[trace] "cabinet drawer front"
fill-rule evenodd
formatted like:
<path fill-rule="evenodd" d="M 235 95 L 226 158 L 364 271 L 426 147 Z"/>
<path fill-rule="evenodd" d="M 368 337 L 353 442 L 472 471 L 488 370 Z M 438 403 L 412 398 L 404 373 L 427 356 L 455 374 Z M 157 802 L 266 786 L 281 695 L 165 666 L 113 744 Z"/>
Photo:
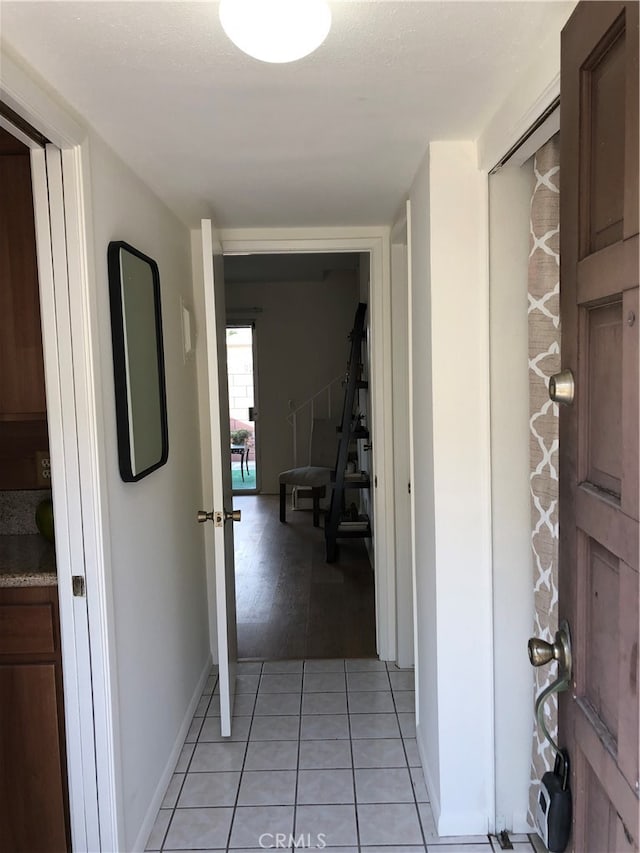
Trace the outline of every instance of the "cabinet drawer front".
<path fill-rule="evenodd" d="M 36 603 L 32 604 L 0 604 L 0 654 L 11 655 L 43 654 L 56 652 L 53 612 L 51 603 Z"/>

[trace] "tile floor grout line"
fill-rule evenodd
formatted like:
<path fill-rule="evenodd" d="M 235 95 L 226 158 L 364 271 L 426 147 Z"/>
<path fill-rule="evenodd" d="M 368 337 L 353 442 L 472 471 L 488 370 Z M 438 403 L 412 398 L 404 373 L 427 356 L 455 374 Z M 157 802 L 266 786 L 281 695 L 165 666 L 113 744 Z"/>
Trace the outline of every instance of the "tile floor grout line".
<path fill-rule="evenodd" d="M 351 727 L 351 717 L 349 699 L 349 691 L 346 688 L 346 699 L 349 736 L 349 744 L 351 759 L 352 780 L 354 800 L 354 808 L 356 831 L 356 840 L 357 848 L 360 853 L 361 849 L 361 844 L 358 811 L 358 806 L 356 789 L 355 762 L 353 751 L 353 741 Z M 347 676 L 345 671 L 345 688 L 348 687 L 347 680 Z M 346 671 L 346 662 L 345 669 Z"/>
<path fill-rule="evenodd" d="M 405 756 L 406 765 L 413 796 L 414 803 L 424 850 L 428 850 L 426 835 L 424 829 L 420 806 L 418 802 L 412 773 L 412 769 L 410 765 L 405 742 L 400 725 L 399 713 L 397 709 L 395 692 L 392 685 L 389 672 L 388 661 L 387 664 L 387 672 L 389 679 L 393 704 L 401 740 L 403 752 Z M 414 700 L 414 714 L 415 712 L 415 698 Z"/>
<path fill-rule="evenodd" d="M 171 816 L 167 824 L 167 827 L 160 845 L 160 853 L 165 850 L 165 844 L 174 819 L 177 808 L 178 800 L 184 786 L 195 752 L 198 742 L 197 738 L 194 744 L 193 750 L 187 764 L 186 768 L 184 772 L 184 777 L 177 797 L 175 803 L 171 809 Z M 216 675 L 212 689 L 211 694 L 209 694 L 209 699 L 205 713 L 204 717 L 202 719 L 204 723 L 205 718 L 206 720 L 206 712 L 208 709 L 215 694 L 215 689 L 219 682 L 219 669 L 216 673 Z M 186 744 L 186 739 L 182 747 L 181 752 Z M 172 775 L 172 779 L 175 774 L 175 767 Z M 200 730 L 201 731 L 203 723 L 201 723 Z M 205 695 L 204 693 L 201 695 Z M 206 690 L 206 684 L 205 687 Z"/>
<path fill-rule="evenodd" d="M 304 698 L 305 664 L 307 659 L 303 659 L 302 666 L 302 672 L 300 690 L 300 709 L 298 729 L 298 740 L 296 756 L 296 766 L 294 792 L 293 817 L 293 823 L 292 830 L 294 837 L 297 831 L 297 802 L 299 783 L 300 761 L 301 738 L 302 720 L 302 710 Z"/>
<path fill-rule="evenodd" d="M 260 662 L 260 672 L 258 676 L 258 683 L 252 709 L 251 718 L 247 734 L 242 764 L 238 781 L 238 786 L 232 810 L 232 814 L 227 837 L 227 842 L 223 850 L 229 851 L 231 849 L 231 839 L 235 824 L 239 798 L 243 780 L 251 735 L 254 720 L 261 680 L 264 668 L 264 662 Z M 232 716 L 232 726 L 233 724 L 233 714 Z"/>

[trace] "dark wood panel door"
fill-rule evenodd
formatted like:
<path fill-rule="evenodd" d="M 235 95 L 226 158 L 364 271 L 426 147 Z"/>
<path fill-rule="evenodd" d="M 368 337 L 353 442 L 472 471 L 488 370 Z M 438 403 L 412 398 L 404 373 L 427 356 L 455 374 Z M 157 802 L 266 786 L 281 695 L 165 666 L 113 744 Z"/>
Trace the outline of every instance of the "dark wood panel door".
<path fill-rule="evenodd" d="M 64 726 L 64 709 L 57 593 L 56 587 L 0 588 L 0 853 L 60 853 L 71 849 L 70 845 Z"/>
<path fill-rule="evenodd" d="M 0 665 L 0 733 L 3 767 L 0 797 L 0 850 L 4 853 L 40 853 L 67 850 L 64 795 L 61 781 L 63 774 L 63 763 L 59 745 L 59 724 L 55 663 Z"/>
<path fill-rule="evenodd" d="M 579 4 L 562 33 L 561 112 L 561 302 L 563 367 L 573 370 L 577 387 L 573 404 L 562 408 L 560 419 L 560 614 L 571 626 L 574 656 L 573 689 L 560 698 L 560 739 L 567 745 L 572 761 L 572 787 L 574 798 L 572 849 L 578 853 L 611 853 L 638 850 L 638 477 L 638 173 L 638 3 L 584 2 Z"/>

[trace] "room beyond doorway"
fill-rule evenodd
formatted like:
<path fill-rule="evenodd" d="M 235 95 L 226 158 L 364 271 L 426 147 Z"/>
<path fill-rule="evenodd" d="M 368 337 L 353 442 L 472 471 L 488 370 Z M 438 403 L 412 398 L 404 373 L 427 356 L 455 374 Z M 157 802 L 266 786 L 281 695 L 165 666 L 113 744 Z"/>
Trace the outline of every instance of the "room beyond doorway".
<path fill-rule="evenodd" d="M 325 544 L 323 528 L 314 528 L 308 511 L 289 512 L 286 525 L 278 521 L 278 497 L 274 495 L 239 496 L 234 501 L 234 508 L 242 510 L 242 524 L 235 526 L 236 593 L 238 655 L 240 659 L 360 658 L 377 657 L 376 644 L 374 575 L 363 540 L 346 540 L 341 546 L 340 562 L 330 565 L 325 562 Z"/>
<path fill-rule="evenodd" d="M 227 325 L 226 332 L 226 346 L 230 424 L 232 489 L 234 493 L 255 493 L 258 489 L 256 416 L 255 387 L 255 328 L 252 323 Z"/>

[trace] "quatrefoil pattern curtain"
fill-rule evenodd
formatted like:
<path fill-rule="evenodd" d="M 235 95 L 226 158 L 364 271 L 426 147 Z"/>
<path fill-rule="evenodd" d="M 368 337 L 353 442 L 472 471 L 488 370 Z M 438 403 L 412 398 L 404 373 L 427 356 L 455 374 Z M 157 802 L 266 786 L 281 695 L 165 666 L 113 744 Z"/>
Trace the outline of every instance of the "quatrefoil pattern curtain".
<path fill-rule="evenodd" d="M 530 243 L 528 295 L 530 425 L 530 477 L 534 597 L 535 605 L 533 634 L 549 641 L 553 640 L 557 627 L 558 583 L 558 407 L 548 399 L 548 378 L 560 370 L 559 259 L 559 136 L 555 135 L 534 156 L 534 181 L 530 212 Z M 530 798 L 530 818 L 532 822 L 540 781 L 544 772 L 553 766 L 553 752 L 538 730 L 534 719 Z M 555 677 L 555 665 L 534 669 L 536 697 Z M 545 705 L 546 725 L 553 737 L 557 736 L 557 704 L 554 698 Z"/>

